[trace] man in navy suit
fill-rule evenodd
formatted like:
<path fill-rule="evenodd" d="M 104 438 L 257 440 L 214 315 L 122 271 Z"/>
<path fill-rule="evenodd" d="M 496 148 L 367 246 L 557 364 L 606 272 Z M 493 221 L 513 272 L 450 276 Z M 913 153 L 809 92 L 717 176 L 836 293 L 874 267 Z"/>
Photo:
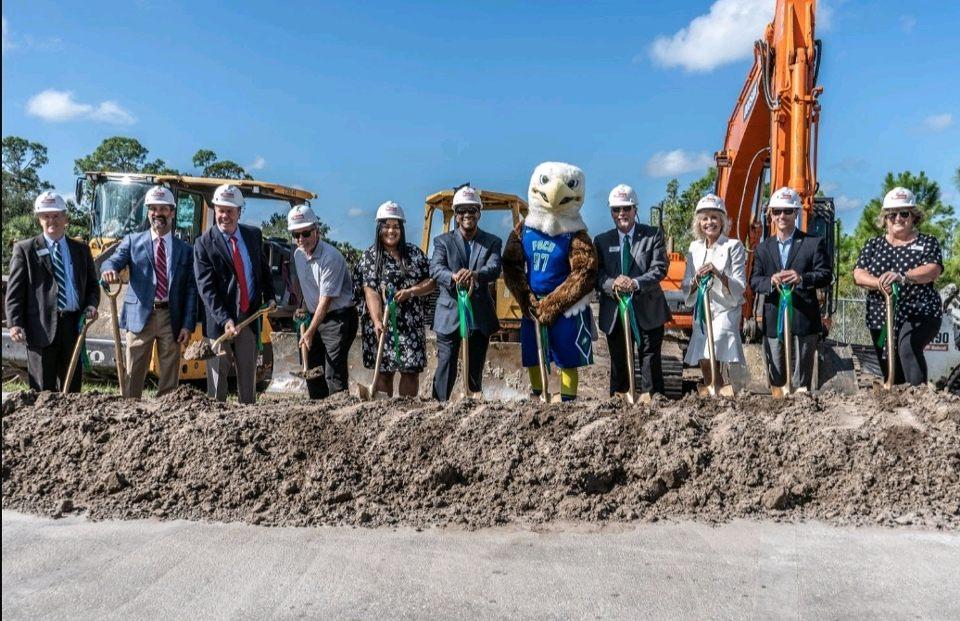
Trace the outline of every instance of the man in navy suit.
<path fill-rule="evenodd" d="M 254 322 L 238 333 L 234 326 L 259 310 L 264 303 L 275 302 L 270 267 L 262 249 L 262 232 L 257 228 L 239 224 L 239 217 L 245 201 L 240 189 L 230 184 L 223 184 L 215 190 L 212 201 L 215 214 L 215 224 L 196 240 L 194 247 L 194 269 L 199 296 L 205 308 L 204 334 L 209 338 L 217 338 L 226 333 L 235 335 L 235 339 L 226 342 L 218 356 L 207 362 L 208 395 L 220 401 L 226 401 L 228 376 L 231 368 L 235 363 L 238 398 L 241 403 L 252 404 L 256 399 L 257 334 L 260 322 Z"/>
<path fill-rule="evenodd" d="M 481 381 L 490 335 L 499 329 L 495 304 L 489 290 L 489 284 L 495 283 L 501 272 L 501 240 L 477 228 L 482 204 L 478 191 L 468 186 L 459 189 L 455 194 L 453 202 L 457 229 L 434 238 L 434 251 L 430 264 L 430 275 L 437 282 L 440 293 L 437 301 L 433 327 L 437 337 L 438 364 L 433 382 L 433 397 L 441 401 L 448 400 L 456 382 L 458 353 L 461 343 L 457 295 L 458 287 L 469 290 L 474 323 L 470 328 L 468 340 L 469 354 L 468 386 L 472 392 L 481 392 Z"/>
<path fill-rule="evenodd" d="M 155 342 L 157 347 L 159 374 L 157 395 L 161 396 L 175 390 L 179 384 L 180 347 L 187 342 L 196 324 L 197 296 L 193 269 L 193 251 L 190 245 L 172 235 L 176 207 L 172 191 L 162 186 L 155 186 L 146 193 L 144 202 L 148 212 L 150 230 L 126 235 L 115 252 L 102 266 L 102 277 L 108 284 L 120 283 L 119 272 L 129 267 L 129 279 L 119 323 L 126 331 L 126 366 L 128 374 L 125 397 L 139 398 L 142 394 L 145 378 L 149 368 Z"/>
<path fill-rule="evenodd" d="M 814 359 L 821 330 L 821 318 L 816 289 L 830 286 L 832 268 L 823 238 L 807 235 L 796 227 L 797 219 L 802 203 L 798 193 L 789 187 L 782 187 L 771 195 L 768 207 L 768 213 L 776 228 L 776 234 L 766 239 L 757 246 L 750 283 L 753 292 L 765 295 L 763 317 L 767 369 L 770 386 L 779 387 L 785 385 L 787 369 L 784 360 L 783 331 L 778 329 L 778 315 L 780 311 L 780 287 L 792 288 L 791 296 L 793 309 L 791 329 L 797 352 L 793 357 L 796 369 L 792 370 L 793 387 L 810 389 L 813 378 Z"/>

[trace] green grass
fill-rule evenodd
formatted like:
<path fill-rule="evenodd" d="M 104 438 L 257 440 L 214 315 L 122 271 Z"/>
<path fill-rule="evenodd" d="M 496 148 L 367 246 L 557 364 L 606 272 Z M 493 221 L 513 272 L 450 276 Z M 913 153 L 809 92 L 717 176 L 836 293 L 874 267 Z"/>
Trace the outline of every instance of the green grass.
<path fill-rule="evenodd" d="M 119 386 L 115 383 L 98 379 L 86 380 L 82 383 L 81 393 L 98 392 L 103 394 L 120 395 Z M 29 387 L 27 383 L 18 378 L 14 378 L 7 381 L 3 382 L 2 387 L 3 392 L 27 391 Z M 155 388 L 147 387 L 144 391 L 144 397 L 151 397 L 155 395 Z"/>

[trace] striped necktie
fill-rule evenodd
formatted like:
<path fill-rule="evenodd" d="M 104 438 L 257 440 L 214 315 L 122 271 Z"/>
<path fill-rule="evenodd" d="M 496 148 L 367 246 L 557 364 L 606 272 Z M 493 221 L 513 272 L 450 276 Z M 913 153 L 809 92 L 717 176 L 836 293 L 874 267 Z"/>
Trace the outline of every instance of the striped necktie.
<path fill-rule="evenodd" d="M 57 307 L 58 311 L 63 311 L 67 306 L 67 285 L 65 268 L 61 254 L 59 240 L 53 244 L 52 260 L 54 268 L 54 273 L 57 284 Z"/>
<path fill-rule="evenodd" d="M 164 239 L 162 236 L 157 238 L 157 244 L 155 265 L 156 269 L 156 288 L 155 299 L 159 301 L 167 300 L 168 292 L 167 259 Z"/>

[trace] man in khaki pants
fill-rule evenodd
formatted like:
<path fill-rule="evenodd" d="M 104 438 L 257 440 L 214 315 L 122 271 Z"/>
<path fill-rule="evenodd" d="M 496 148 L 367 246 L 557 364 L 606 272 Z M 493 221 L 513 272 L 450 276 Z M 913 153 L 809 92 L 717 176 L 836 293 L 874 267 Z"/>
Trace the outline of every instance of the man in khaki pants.
<path fill-rule="evenodd" d="M 181 345 L 187 342 L 196 324 L 197 292 L 193 269 L 193 250 L 190 245 L 172 235 L 172 226 L 175 221 L 176 206 L 172 192 L 163 186 L 155 186 L 148 191 L 144 199 L 150 225 L 150 230 L 126 235 L 115 252 L 103 265 L 102 279 L 111 284 L 120 283 L 119 272 L 129 267 L 130 275 L 120 319 L 121 326 L 127 330 L 126 346 L 127 392 L 124 396 L 139 398 L 142 394 L 145 379 L 156 343 L 159 364 L 158 397 L 178 387 Z"/>

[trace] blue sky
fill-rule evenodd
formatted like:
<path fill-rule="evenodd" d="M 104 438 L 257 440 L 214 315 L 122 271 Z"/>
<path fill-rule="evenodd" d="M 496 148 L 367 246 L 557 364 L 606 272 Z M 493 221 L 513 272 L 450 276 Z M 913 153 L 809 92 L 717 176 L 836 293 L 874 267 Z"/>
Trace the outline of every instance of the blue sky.
<path fill-rule="evenodd" d="M 478 187 L 524 195 L 534 165 L 545 160 L 569 161 L 586 170 L 586 222 L 594 234 L 610 226 L 604 197 L 620 181 L 634 185 L 645 205 L 657 202 L 672 175 L 685 184 L 703 173 L 706 159 L 722 146 L 726 123 L 752 61 L 749 46 L 772 16 L 773 0 L 677 0 L 673 2 L 297 3 L 52 2 L 11 0 L 3 3 L 2 131 L 46 144 L 51 161 L 41 174 L 67 194 L 73 190 L 72 162 L 111 135 L 131 135 L 172 166 L 189 171 L 191 154 L 203 147 L 250 167 L 257 178 L 307 188 L 320 195 L 314 206 L 334 230 L 333 237 L 365 246 L 371 242 L 375 206 L 389 198 L 402 203 L 418 240 L 424 195 L 467 181 Z M 836 195 L 847 230 L 855 223 L 863 203 L 877 194 L 887 170 L 923 170 L 940 183 L 950 204 L 960 204 L 951 176 L 960 163 L 960 72 L 956 68 L 960 3 L 924 0 L 914 2 L 833 0 L 821 5 L 817 31 L 824 44 L 820 179 L 828 194 Z M 481 224 L 499 233 L 506 232 L 497 214 Z"/>

